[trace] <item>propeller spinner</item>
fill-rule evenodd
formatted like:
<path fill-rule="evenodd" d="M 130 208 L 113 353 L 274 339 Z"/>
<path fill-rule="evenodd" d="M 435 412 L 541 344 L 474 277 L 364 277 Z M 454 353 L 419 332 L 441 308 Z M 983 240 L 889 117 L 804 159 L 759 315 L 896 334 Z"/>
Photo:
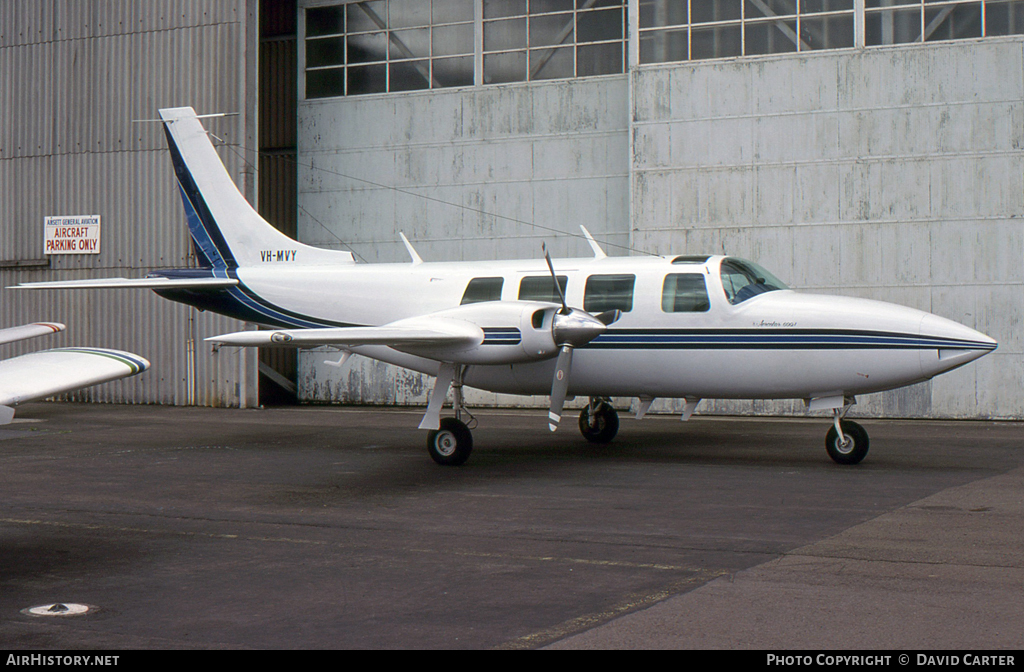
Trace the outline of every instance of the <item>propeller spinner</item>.
<path fill-rule="evenodd" d="M 621 316 L 621 312 L 617 309 L 604 312 L 595 316 L 584 310 L 568 307 L 564 294 L 558 282 L 549 253 L 542 243 L 542 249 L 557 292 L 563 306 L 552 316 L 551 327 L 553 340 L 560 347 L 552 383 L 549 413 L 549 428 L 552 432 L 556 430 L 561 418 L 561 414 L 567 392 L 572 363 L 573 349 L 588 343 L 602 333 L 607 327 Z"/>

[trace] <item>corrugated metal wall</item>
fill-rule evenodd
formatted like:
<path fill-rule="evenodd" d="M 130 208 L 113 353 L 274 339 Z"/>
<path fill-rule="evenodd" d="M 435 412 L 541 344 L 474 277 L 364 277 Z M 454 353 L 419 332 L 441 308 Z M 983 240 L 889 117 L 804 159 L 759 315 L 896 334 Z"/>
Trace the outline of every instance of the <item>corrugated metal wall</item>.
<path fill-rule="evenodd" d="M 296 26 L 297 11 L 295 0 L 264 0 L 260 3 L 259 144 L 259 211 L 266 220 L 290 237 L 296 237 L 296 184 L 297 180 L 296 157 L 297 49 Z M 261 348 L 258 355 L 261 369 L 260 386 L 260 404 L 296 403 L 295 382 L 297 375 L 297 354 L 293 349 Z"/>
<path fill-rule="evenodd" d="M 239 116 L 209 120 L 208 128 L 229 145 L 220 151 L 230 171 L 251 199 L 254 177 L 241 148 L 253 146 L 255 118 L 251 80 L 255 71 L 251 30 L 254 0 L 158 0 L 142 3 L 129 0 L 7 0 L 0 4 L 0 253 L 0 284 L 5 287 L 21 282 L 115 276 L 140 277 L 153 269 L 188 266 L 189 246 L 185 220 L 160 124 L 133 122 L 156 117 L 159 107 L 191 105 L 201 112 L 231 112 Z M 68 330 L 54 338 L 3 347 L 0 356 L 60 345 L 92 345 L 125 349 L 149 358 L 153 366 L 146 374 L 76 394 L 79 399 L 183 404 L 242 405 L 255 402 L 255 356 L 226 351 L 214 355 L 201 338 L 241 327 L 239 322 L 205 314 L 161 299 L 148 291 L 27 291 L 4 289 L 0 291 L 0 326 L 45 319 L 67 322 Z M 97 255 L 43 255 L 43 224 L 45 215 L 98 215 L 102 218 L 101 252 Z"/>

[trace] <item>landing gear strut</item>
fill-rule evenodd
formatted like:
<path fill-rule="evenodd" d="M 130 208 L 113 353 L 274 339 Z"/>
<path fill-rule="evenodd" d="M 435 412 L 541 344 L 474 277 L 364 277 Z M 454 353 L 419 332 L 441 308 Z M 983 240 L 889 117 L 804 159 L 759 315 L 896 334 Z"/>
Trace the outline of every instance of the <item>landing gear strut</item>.
<path fill-rule="evenodd" d="M 825 443 L 827 453 L 837 464 L 852 465 L 860 463 L 868 453 L 869 447 L 869 436 L 862 426 L 855 422 L 843 419 L 852 404 L 848 404 L 841 409 L 833 409 L 833 427 L 828 431 Z"/>
<path fill-rule="evenodd" d="M 602 444 L 610 442 L 616 436 L 619 426 L 619 419 L 616 411 L 606 398 L 592 397 L 589 404 L 581 412 L 579 419 L 579 427 L 583 436 L 591 443 Z"/>
<path fill-rule="evenodd" d="M 453 408 L 455 417 L 440 419 L 438 429 L 428 431 L 427 442 L 428 453 L 437 464 L 444 466 L 458 466 L 464 464 L 470 456 L 473 445 L 472 435 L 468 424 L 462 420 L 463 415 L 469 416 L 470 422 L 475 423 L 473 416 L 464 408 L 463 391 L 463 378 L 466 366 L 454 366 L 451 372 L 452 379 L 451 388 L 453 392 Z"/>

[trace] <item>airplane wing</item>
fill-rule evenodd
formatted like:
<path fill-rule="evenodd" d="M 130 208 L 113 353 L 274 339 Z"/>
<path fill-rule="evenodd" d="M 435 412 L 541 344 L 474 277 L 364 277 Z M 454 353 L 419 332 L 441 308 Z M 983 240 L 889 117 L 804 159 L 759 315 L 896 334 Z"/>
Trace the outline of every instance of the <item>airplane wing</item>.
<path fill-rule="evenodd" d="M 461 320 L 434 319 L 410 320 L 405 324 L 395 324 L 378 327 L 356 327 L 247 331 L 235 332 L 204 339 L 215 344 L 241 346 L 287 346 L 303 348 L 311 348 L 321 346 L 343 346 L 384 345 L 394 347 L 451 348 L 455 349 L 478 345 L 484 340 L 484 331 L 478 327 Z"/>
<path fill-rule="evenodd" d="M 233 278 L 184 278 L 148 277 L 146 278 L 114 278 L 21 283 L 8 289 L 115 289 L 119 288 L 140 289 L 213 289 L 233 286 L 238 284 L 238 280 Z"/>
<path fill-rule="evenodd" d="M 34 337 L 56 333 L 65 329 L 65 325 L 58 323 L 52 323 L 40 322 L 13 327 L 0 329 L 0 344 L 14 342 Z"/>
<path fill-rule="evenodd" d="M 118 379 L 137 374 L 149 368 L 149 362 L 143 358 L 128 352 L 101 348 L 69 347 L 36 352 L 6 360 L 0 362 L 0 425 L 10 423 L 14 414 L 13 406 L 25 402 L 45 398 L 53 395 Z"/>

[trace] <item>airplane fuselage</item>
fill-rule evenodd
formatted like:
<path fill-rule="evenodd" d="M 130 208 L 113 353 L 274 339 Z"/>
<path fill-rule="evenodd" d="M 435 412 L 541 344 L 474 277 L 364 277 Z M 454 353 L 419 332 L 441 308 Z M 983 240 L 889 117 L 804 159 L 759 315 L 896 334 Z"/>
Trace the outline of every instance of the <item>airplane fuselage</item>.
<path fill-rule="evenodd" d="M 730 302 L 720 267 L 727 257 L 712 256 L 700 262 L 691 257 L 620 257 L 557 259 L 554 272 L 564 279 L 567 304 L 591 309 L 595 302 L 623 308 L 622 316 L 596 339 L 577 349 L 570 395 L 720 398 L 811 398 L 876 392 L 922 381 L 974 359 L 995 348 L 993 340 L 970 328 L 918 310 L 882 302 L 842 296 L 826 296 L 781 289 Z M 212 295 L 169 290 L 161 295 L 270 327 L 376 326 L 461 306 L 473 280 L 487 285 L 483 298 L 544 300 L 530 294 L 530 284 L 554 286 L 543 260 L 304 266 L 290 266 L 286 257 L 270 256 L 264 265 L 208 273 L 236 277 L 240 284 Z M 465 373 L 465 384 L 490 391 L 520 394 L 547 394 L 555 362 L 551 358 L 536 362 L 470 366 Z M 437 373 L 439 362 L 383 346 L 358 346 L 351 351 L 432 375 Z M 703 279 L 707 304 L 672 306 L 666 286 L 680 276 Z M 507 332 L 484 342 L 484 348 L 522 348 L 532 328 L 545 332 L 546 325 L 520 325 L 518 334 L 508 332 L 508 324 L 494 324 Z M 606 285 L 619 283 L 619 291 L 594 293 L 604 279 Z"/>

